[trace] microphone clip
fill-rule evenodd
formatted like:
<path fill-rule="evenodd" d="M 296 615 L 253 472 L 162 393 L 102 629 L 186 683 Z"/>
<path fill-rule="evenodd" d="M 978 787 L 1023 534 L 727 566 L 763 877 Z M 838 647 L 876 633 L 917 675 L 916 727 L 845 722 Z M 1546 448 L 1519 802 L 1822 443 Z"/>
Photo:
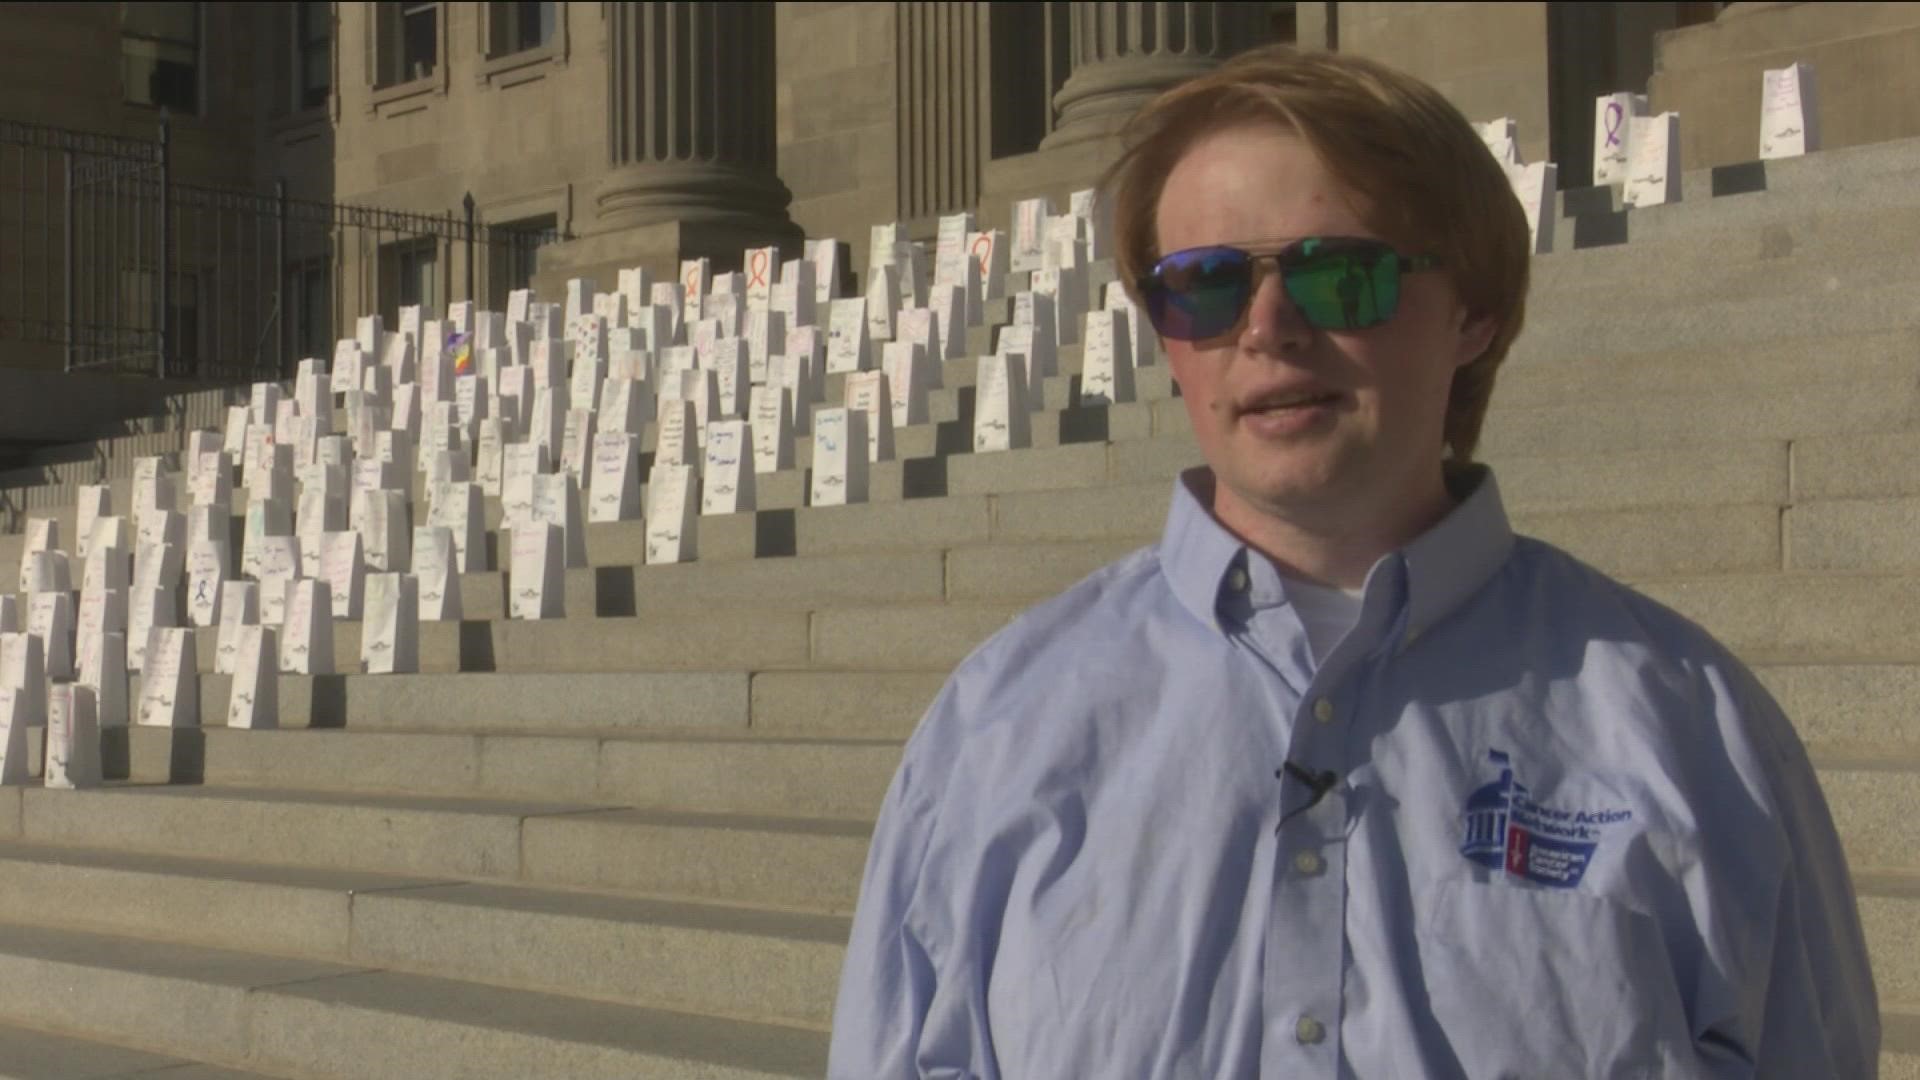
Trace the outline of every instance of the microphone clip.
<path fill-rule="evenodd" d="M 1277 779 L 1291 778 L 1307 787 L 1310 796 L 1306 802 L 1283 815 L 1276 825 L 1275 834 L 1292 818 L 1311 809 L 1324 799 L 1339 782 L 1338 774 L 1331 770 L 1313 770 L 1287 759 L 1275 774 Z"/>

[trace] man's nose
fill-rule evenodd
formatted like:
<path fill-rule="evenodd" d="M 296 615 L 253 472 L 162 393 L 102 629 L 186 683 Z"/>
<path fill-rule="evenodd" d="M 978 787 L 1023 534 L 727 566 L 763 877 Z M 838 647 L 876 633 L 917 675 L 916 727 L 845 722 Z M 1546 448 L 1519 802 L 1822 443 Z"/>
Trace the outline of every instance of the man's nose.
<path fill-rule="evenodd" d="M 1279 272 L 1271 269 L 1261 275 L 1249 300 L 1240 344 L 1250 351 L 1276 351 L 1304 346 L 1310 340 L 1313 330 L 1298 307 L 1286 293 Z"/>

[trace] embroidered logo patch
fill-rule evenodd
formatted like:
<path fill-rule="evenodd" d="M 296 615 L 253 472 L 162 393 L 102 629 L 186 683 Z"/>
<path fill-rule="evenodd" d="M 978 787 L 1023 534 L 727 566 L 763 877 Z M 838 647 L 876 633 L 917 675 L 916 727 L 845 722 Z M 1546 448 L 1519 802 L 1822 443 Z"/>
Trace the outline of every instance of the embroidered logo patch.
<path fill-rule="evenodd" d="M 1516 780 L 1507 752 L 1492 750 L 1488 757 L 1500 770 L 1498 779 L 1475 790 L 1466 801 L 1463 813 L 1464 835 L 1460 854 L 1475 863 L 1549 887 L 1568 888 L 1577 887 L 1597 851 L 1607 827 L 1631 821 L 1633 811 L 1623 808 L 1575 809 L 1545 805 L 1531 798 L 1525 785 Z"/>

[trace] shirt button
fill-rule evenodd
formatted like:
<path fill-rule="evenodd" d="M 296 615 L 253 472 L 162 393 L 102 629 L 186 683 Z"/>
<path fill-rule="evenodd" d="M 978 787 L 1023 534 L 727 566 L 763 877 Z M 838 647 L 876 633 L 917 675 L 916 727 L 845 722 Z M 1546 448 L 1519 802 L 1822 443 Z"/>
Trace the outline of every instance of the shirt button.
<path fill-rule="evenodd" d="M 1248 577 L 1245 571 L 1236 568 L 1229 575 L 1228 582 L 1230 589 L 1236 592 L 1244 591 L 1248 585 Z"/>
<path fill-rule="evenodd" d="M 1301 1017 L 1296 1024 L 1296 1040 L 1305 1045 L 1312 1045 L 1320 1043 L 1325 1038 L 1325 1029 L 1323 1024 L 1315 1018 L 1309 1017 Z"/>
<path fill-rule="evenodd" d="M 1325 861 L 1318 853 L 1310 851 L 1301 851 L 1294 857 L 1294 866 L 1302 874 L 1308 876 L 1317 876 L 1325 869 Z"/>
<path fill-rule="evenodd" d="M 1335 714 L 1334 706 L 1330 700 L 1324 697 L 1319 699 L 1314 703 L 1313 712 L 1316 719 L 1323 723 L 1331 722 L 1334 718 Z"/>

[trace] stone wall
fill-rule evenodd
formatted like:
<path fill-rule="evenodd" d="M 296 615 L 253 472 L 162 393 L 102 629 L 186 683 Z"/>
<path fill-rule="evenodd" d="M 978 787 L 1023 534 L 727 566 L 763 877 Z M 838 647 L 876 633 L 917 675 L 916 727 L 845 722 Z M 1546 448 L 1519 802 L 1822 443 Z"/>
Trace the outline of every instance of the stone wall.
<path fill-rule="evenodd" d="M 0 118 L 101 133 L 149 139 L 156 137 L 160 118 L 157 108 L 125 102 L 122 84 L 119 3 L 9 4 L 0 31 Z M 274 5 L 203 4 L 199 111 L 171 116 L 174 175 L 184 182 L 249 188 L 258 174 L 257 133 L 262 105 L 254 92 L 259 70 L 258 48 L 267 34 L 265 15 Z"/>
<path fill-rule="evenodd" d="M 1649 85 L 1651 107 L 1679 111 L 1683 167 L 1690 169 L 1754 160 L 1757 156 L 1763 71 L 1804 60 L 1814 67 L 1824 149 L 1920 136 L 1920 5 L 1905 3 L 1732 4 L 1716 21 L 1666 32 L 1657 38 L 1657 68 Z"/>
<path fill-rule="evenodd" d="M 794 194 L 790 214 L 808 236 L 832 236 L 847 242 L 858 264 L 865 265 L 868 228 L 900 203 L 898 170 L 900 93 L 896 47 L 899 5 L 884 3 L 781 3 L 776 10 L 776 109 L 778 174 Z"/>
<path fill-rule="evenodd" d="M 1484 121 L 1507 115 L 1516 121 L 1520 153 L 1526 161 L 1546 160 L 1550 157 L 1548 4 L 1543 2 L 1467 3 L 1356 2 L 1335 4 L 1337 51 L 1375 58 L 1428 80 L 1474 121 Z"/>
<path fill-rule="evenodd" d="M 607 170 L 605 37 L 601 4 L 561 3 L 554 38 L 546 47 L 488 59 L 484 4 L 442 4 L 438 66 L 429 77 L 384 88 L 377 86 L 378 45 L 373 25 L 374 3 L 337 4 L 337 116 L 332 170 L 337 201 L 431 214 L 460 214 L 463 198 L 471 192 L 480 222 L 507 223 L 550 216 L 562 232 L 592 232 L 591 201 L 582 195 Z M 379 298 L 367 282 L 347 281 L 341 317 L 376 309 Z M 451 299 L 463 298 L 466 269 L 459 244 L 443 254 Z M 489 265 L 476 267 L 476 290 L 487 295 Z"/>

